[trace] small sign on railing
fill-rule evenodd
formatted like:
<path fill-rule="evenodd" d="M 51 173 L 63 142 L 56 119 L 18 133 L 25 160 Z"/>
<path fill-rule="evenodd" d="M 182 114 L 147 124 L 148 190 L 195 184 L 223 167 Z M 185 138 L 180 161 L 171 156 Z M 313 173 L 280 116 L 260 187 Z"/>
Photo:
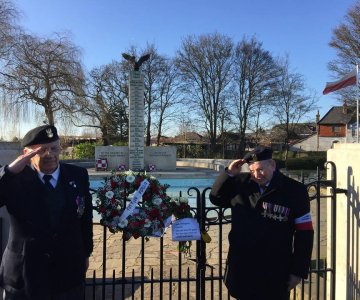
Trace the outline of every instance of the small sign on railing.
<path fill-rule="evenodd" d="M 192 218 L 184 218 L 182 219 L 176 220 L 172 225 L 172 240 L 175 241 L 181 241 L 200 240 L 201 238 L 199 224 L 196 219 Z"/>

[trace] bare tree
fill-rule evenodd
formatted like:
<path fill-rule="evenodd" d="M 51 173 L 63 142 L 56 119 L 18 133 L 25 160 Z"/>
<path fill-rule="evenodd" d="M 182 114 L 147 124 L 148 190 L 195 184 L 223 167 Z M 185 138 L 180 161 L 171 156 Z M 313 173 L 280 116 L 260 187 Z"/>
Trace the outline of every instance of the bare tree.
<path fill-rule="evenodd" d="M 178 114 L 176 111 L 176 107 L 179 103 L 181 98 L 180 93 L 180 84 L 177 70 L 172 60 L 166 59 L 162 62 L 164 63 L 163 67 L 159 73 L 158 87 L 155 94 L 156 102 L 154 106 L 155 118 L 154 126 L 157 130 L 156 139 L 157 146 L 161 145 L 160 144 L 160 139 L 164 130 L 164 127 L 168 121 L 173 120 Z"/>
<path fill-rule="evenodd" d="M 304 77 L 298 73 L 291 73 L 289 69 L 289 62 L 287 57 L 284 60 L 279 62 L 280 69 L 280 75 L 273 91 L 273 108 L 274 116 L 278 121 L 284 131 L 285 159 L 286 161 L 289 147 L 289 141 L 292 133 L 295 132 L 295 128 L 299 122 L 299 120 L 309 112 L 317 109 L 316 105 L 316 98 L 308 93 L 306 91 Z"/>
<path fill-rule="evenodd" d="M 67 37 L 58 35 L 54 39 L 46 38 L 44 39 L 34 36 L 23 34 L 15 45 L 12 54 L 3 70 L 0 70 L 0 85 L 11 97 L 10 101 L 14 106 L 19 107 L 24 104 L 34 104 L 43 108 L 49 125 L 55 123 L 54 115 L 63 111 L 72 112 L 77 110 L 76 100 L 83 95 L 83 87 L 84 79 L 82 67 L 80 60 L 80 52 Z"/>
<path fill-rule="evenodd" d="M 126 142 L 128 135 L 128 89 L 126 73 L 123 64 L 116 62 L 111 63 L 91 70 L 87 81 L 86 98 L 82 99 L 81 108 L 82 106 L 80 117 L 76 122 L 76 126 L 85 127 L 99 128 L 102 134 L 103 145 L 108 145 L 118 141 Z"/>
<path fill-rule="evenodd" d="M 265 117 L 269 115 L 263 112 L 269 105 L 269 100 L 264 98 L 260 95 L 259 101 L 258 104 L 251 113 L 249 117 L 249 128 L 252 133 L 252 141 L 250 141 L 256 145 L 260 145 L 259 144 L 264 137 L 265 135 L 265 129 L 268 125 L 268 121 Z"/>
<path fill-rule="evenodd" d="M 7 57 L 11 48 L 15 44 L 17 34 L 19 29 L 17 23 L 16 25 L 16 21 L 19 15 L 18 11 L 14 5 L 12 1 L 4 0 L 0 0 L 0 59 Z"/>
<path fill-rule="evenodd" d="M 335 49 L 337 58 L 329 62 L 328 67 L 333 74 L 333 78 L 336 80 L 348 73 L 353 69 L 355 64 L 359 64 L 360 60 L 360 1 L 357 1 L 354 6 L 350 8 L 343 22 L 338 27 L 333 30 L 333 34 L 329 46 Z M 350 105 L 355 105 L 356 93 L 358 92 L 354 89 L 346 88 L 347 89 L 342 89 L 336 92 L 339 96 L 339 101 L 340 99 L 342 104 L 345 98 Z"/>
<path fill-rule="evenodd" d="M 226 102 L 224 99 L 221 103 L 219 110 L 219 129 L 221 138 L 222 148 L 222 158 L 225 159 L 226 145 L 228 141 L 227 134 L 227 129 L 230 129 L 229 131 L 231 131 L 231 129 L 229 128 L 232 116 L 232 114 L 229 107 L 226 106 Z"/>
<path fill-rule="evenodd" d="M 19 14 L 18 10 L 14 5 L 12 1 L 6 0 L 0 0 L 0 69 L 2 69 L 6 63 L 6 60 L 9 56 L 11 52 L 12 47 L 16 42 L 20 29 L 16 22 L 18 20 Z M 1 129 L 5 132 L 9 132 L 15 130 L 18 136 L 19 129 L 18 131 L 20 115 L 19 117 L 19 111 L 10 109 L 12 108 L 6 100 L 8 98 L 6 92 L 0 89 L 0 119 L 2 120 Z"/>
<path fill-rule="evenodd" d="M 177 53 L 176 62 L 178 67 L 188 96 L 198 109 L 205 124 L 209 139 L 212 152 L 214 153 L 216 144 L 220 109 L 223 105 L 221 101 L 225 101 L 225 97 L 222 97 L 226 90 L 231 80 L 231 72 L 233 45 L 232 40 L 226 36 L 217 33 L 197 36 L 190 36 L 184 39 L 180 48 Z"/>
<path fill-rule="evenodd" d="M 165 58 L 158 54 L 157 50 L 154 45 L 148 45 L 146 49 L 142 51 L 143 54 L 148 53 L 150 54 L 150 58 L 144 63 L 142 68 L 145 78 L 145 104 L 146 118 L 145 116 L 146 124 L 146 135 L 145 142 L 146 146 L 150 146 L 151 142 L 151 129 L 152 119 L 154 108 L 158 99 L 157 95 L 159 89 L 161 74 L 164 70 L 165 66 Z"/>
<path fill-rule="evenodd" d="M 261 42 L 257 41 L 255 37 L 253 37 L 249 40 L 243 37 L 243 40 L 237 44 L 235 53 L 234 76 L 235 88 L 233 97 L 236 110 L 236 117 L 239 128 L 240 140 L 239 155 L 242 156 L 245 150 L 245 133 L 249 128 L 249 119 L 252 114 L 257 113 L 255 109 L 260 109 L 266 102 L 267 96 L 276 80 L 277 74 L 277 66 L 271 54 L 267 51 L 263 49 Z"/>

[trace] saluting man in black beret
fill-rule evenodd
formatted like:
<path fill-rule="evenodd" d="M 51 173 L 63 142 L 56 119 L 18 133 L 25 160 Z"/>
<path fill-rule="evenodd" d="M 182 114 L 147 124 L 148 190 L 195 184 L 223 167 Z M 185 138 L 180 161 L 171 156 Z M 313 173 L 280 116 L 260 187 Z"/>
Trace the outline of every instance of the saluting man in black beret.
<path fill-rule="evenodd" d="M 23 154 L 10 164 L 0 168 L 0 205 L 7 208 L 10 218 L 10 230 L 8 243 L 3 255 L 0 270 L 0 285 L 4 290 L 5 300 L 79 300 L 84 298 L 85 275 L 89 262 L 89 257 L 93 249 L 92 232 L 92 203 L 89 191 L 89 179 L 86 169 L 66 164 L 59 163 L 60 143 L 56 128 L 50 124 L 31 129 L 22 139 Z"/>
<path fill-rule="evenodd" d="M 313 240 L 313 230 L 310 212 L 310 204 L 306 187 L 302 184 L 280 173 L 272 156 L 272 149 L 260 145 L 241 159 L 235 160 L 224 171 L 220 173 L 213 186 L 210 195 L 211 202 L 218 206 L 231 208 L 232 214 L 232 226 L 229 235 L 229 249 L 225 275 L 225 283 L 231 296 L 241 300 L 288 300 L 291 289 L 295 288 L 302 278 L 307 278 L 311 256 Z M 247 162 L 250 172 L 241 172 L 241 168 Z"/>

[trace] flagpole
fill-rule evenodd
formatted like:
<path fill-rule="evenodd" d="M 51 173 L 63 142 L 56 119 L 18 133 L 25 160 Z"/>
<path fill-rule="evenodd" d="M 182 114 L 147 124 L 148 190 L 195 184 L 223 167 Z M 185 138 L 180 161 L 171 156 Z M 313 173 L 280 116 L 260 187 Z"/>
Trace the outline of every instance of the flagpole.
<path fill-rule="evenodd" d="M 359 93 L 358 76 L 358 64 L 356 64 L 356 108 L 357 106 L 356 110 L 357 126 L 357 143 L 359 143 Z"/>

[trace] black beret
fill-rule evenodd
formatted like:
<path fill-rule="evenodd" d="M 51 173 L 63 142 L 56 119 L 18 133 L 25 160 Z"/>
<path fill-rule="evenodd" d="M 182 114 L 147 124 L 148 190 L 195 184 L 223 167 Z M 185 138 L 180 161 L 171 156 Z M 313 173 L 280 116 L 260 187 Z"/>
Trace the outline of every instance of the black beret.
<path fill-rule="evenodd" d="M 50 143 L 59 139 L 59 136 L 58 136 L 56 127 L 52 125 L 44 125 L 35 128 L 26 133 L 22 140 L 21 145 L 23 147 L 25 147 L 33 145 Z"/>
<path fill-rule="evenodd" d="M 265 160 L 272 159 L 272 149 L 264 146 L 259 146 L 255 148 L 255 149 L 248 153 L 244 156 L 244 161 L 245 159 L 247 163 L 253 163 L 253 162 Z"/>

